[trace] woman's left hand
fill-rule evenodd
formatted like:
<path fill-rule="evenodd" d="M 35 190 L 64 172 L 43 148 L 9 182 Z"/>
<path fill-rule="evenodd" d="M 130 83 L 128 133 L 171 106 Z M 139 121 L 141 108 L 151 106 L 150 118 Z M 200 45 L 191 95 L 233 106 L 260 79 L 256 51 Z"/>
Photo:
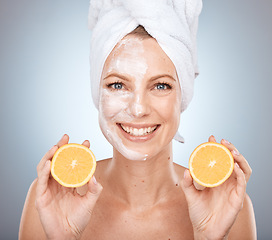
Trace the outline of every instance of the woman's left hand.
<path fill-rule="evenodd" d="M 234 170 L 230 178 L 225 182 L 219 186 L 214 188 L 206 188 L 201 191 L 197 190 L 193 184 L 193 180 L 188 170 L 185 170 L 182 186 L 188 205 L 190 218 L 193 226 L 195 239 L 226 239 L 231 228 L 234 223 L 239 212 L 242 208 L 246 192 L 246 184 L 250 177 L 252 171 L 246 160 L 238 151 L 234 146 L 234 145 L 223 139 L 221 143 L 231 151 L 235 162 Z M 210 136 L 209 141 L 212 142 L 216 142 L 215 137 Z"/>

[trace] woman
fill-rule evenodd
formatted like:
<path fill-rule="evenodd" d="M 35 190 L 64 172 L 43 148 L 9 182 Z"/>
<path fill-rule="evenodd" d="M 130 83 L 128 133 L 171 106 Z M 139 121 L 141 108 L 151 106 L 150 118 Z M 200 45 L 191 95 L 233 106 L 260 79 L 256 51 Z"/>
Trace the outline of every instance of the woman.
<path fill-rule="evenodd" d="M 85 189 L 71 189 L 60 186 L 50 175 L 50 162 L 57 148 L 69 142 L 69 137 L 65 134 L 57 144 L 46 153 L 37 167 L 38 177 L 31 186 L 26 201 L 22 216 L 19 235 L 20 239 L 182 239 L 256 239 L 256 231 L 253 208 L 250 199 L 246 193 L 246 184 L 251 174 L 251 170 L 246 160 L 237 150 L 234 145 L 225 140 L 220 141 L 232 152 L 236 164 L 232 176 L 221 186 L 211 189 L 197 190 L 187 169 L 174 163 L 172 157 L 172 141 L 178 129 L 180 114 L 184 106 L 184 92 L 178 71 L 172 61 L 154 38 L 153 38 L 140 26 L 128 34 L 119 41 L 107 57 L 100 76 L 99 93 L 99 119 L 101 130 L 113 147 L 113 158 L 97 162 L 97 170 Z M 84 141 L 83 145 L 90 147 L 89 141 Z M 214 137 L 210 136 L 208 141 L 216 141 Z"/>

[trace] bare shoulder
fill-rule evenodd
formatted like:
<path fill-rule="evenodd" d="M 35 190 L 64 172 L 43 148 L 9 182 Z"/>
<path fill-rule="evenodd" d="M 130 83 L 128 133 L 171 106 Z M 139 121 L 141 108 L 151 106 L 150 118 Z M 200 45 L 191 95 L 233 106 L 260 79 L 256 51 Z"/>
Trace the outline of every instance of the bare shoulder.
<path fill-rule="evenodd" d="M 96 169 L 94 175 L 95 177 L 98 181 L 99 182 L 103 185 L 105 178 L 105 173 L 107 172 L 107 168 L 111 160 L 111 158 L 107 159 L 99 160 L 97 162 Z"/>
<path fill-rule="evenodd" d="M 40 222 L 39 216 L 35 206 L 36 190 L 37 183 L 37 179 L 35 179 L 31 185 L 28 191 L 23 210 L 20 223 L 19 234 L 19 239 L 22 240 L 41 239 L 46 239 L 45 236 L 42 226 Z"/>
<path fill-rule="evenodd" d="M 95 163 L 97 163 L 97 166 L 96 171 L 100 171 L 107 167 L 111 159 L 112 158 L 108 158 L 108 159 L 99 160 Z"/>
<path fill-rule="evenodd" d="M 36 195 L 37 179 L 35 179 L 30 186 L 27 195 L 22 213 L 20 224 L 19 233 L 19 239 L 21 240 L 42 239 L 40 240 L 46 239 L 46 236 L 43 229 L 42 225 L 40 221 L 39 215 L 35 205 Z M 106 159 L 97 162 L 97 168 L 95 174 L 95 176 L 100 179 L 99 180 L 100 182 L 103 178 L 103 174 L 110 159 Z"/>
<path fill-rule="evenodd" d="M 231 230 L 229 235 L 229 239 L 253 240 L 257 239 L 257 235 L 255 218 L 254 213 L 253 206 L 250 198 L 246 193 L 245 199 L 243 205 L 243 207 L 239 213 L 235 222 Z"/>

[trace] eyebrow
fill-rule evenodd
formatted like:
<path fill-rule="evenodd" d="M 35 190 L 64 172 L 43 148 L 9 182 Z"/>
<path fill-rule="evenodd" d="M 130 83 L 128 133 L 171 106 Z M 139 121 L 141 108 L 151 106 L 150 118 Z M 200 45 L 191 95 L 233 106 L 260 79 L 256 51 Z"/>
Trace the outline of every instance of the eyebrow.
<path fill-rule="evenodd" d="M 150 81 L 152 81 L 156 80 L 160 78 L 166 78 L 164 77 L 168 78 L 173 79 L 171 80 L 176 81 L 176 79 L 172 76 L 168 74 L 160 74 L 162 75 L 158 75 L 150 78 Z"/>
<path fill-rule="evenodd" d="M 112 77 L 116 77 L 127 81 L 127 77 L 123 75 L 116 73 L 112 73 L 110 74 L 104 78 L 102 79 L 105 80 L 108 78 Z"/>
<path fill-rule="evenodd" d="M 148 80 L 152 81 L 156 80 L 160 78 L 166 78 L 164 77 L 168 78 L 173 79 L 171 80 L 176 81 L 176 79 L 172 76 L 168 74 L 160 74 L 162 75 L 157 75 L 153 77 L 152 77 Z M 128 80 L 126 76 L 116 73 L 112 73 L 110 74 L 103 79 L 103 80 L 107 80 L 105 79 L 112 77 L 116 77 L 122 79 L 126 81 Z"/>

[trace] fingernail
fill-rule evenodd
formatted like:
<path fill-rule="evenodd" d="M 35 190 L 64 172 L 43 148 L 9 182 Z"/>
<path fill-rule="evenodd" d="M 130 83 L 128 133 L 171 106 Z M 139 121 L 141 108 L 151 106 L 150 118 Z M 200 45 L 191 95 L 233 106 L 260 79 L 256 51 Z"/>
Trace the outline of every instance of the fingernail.
<path fill-rule="evenodd" d="M 229 145 L 231 143 L 225 139 L 224 138 L 224 142 Z"/>
<path fill-rule="evenodd" d="M 214 135 L 211 135 L 211 137 L 212 137 L 216 140 Z"/>
<path fill-rule="evenodd" d="M 95 176 L 93 174 L 92 180 L 95 185 L 97 185 L 97 182 Z"/>
<path fill-rule="evenodd" d="M 201 185 L 194 181 L 196 180 L 193 180 L 193 182 L 193 183 L 196 189 L 200 191 L 204 190 L 206 187 Z"/>
<path fill-rule="evenodd" d="M 55 145 L 51 147 L 49 151 L 50 151 L 57 145 Z"/>
<path fill-rule="evenodd" d="M 234 150 L 232 151 L 234 155 L 239 156 L 240 155 L 238 151 L 236 150 Z"/>
<path fill-rule="evenodd" d="M 239 164 L 236 162 L 235 161 L 235 165 L 239 168 L 240 168 Z"/>
<path fill-rule="evenodd" d="M 46 161 L 46 166 L 50 165 L 49 166 L 51 165 L 51 161 L 49 160 Z"/>

